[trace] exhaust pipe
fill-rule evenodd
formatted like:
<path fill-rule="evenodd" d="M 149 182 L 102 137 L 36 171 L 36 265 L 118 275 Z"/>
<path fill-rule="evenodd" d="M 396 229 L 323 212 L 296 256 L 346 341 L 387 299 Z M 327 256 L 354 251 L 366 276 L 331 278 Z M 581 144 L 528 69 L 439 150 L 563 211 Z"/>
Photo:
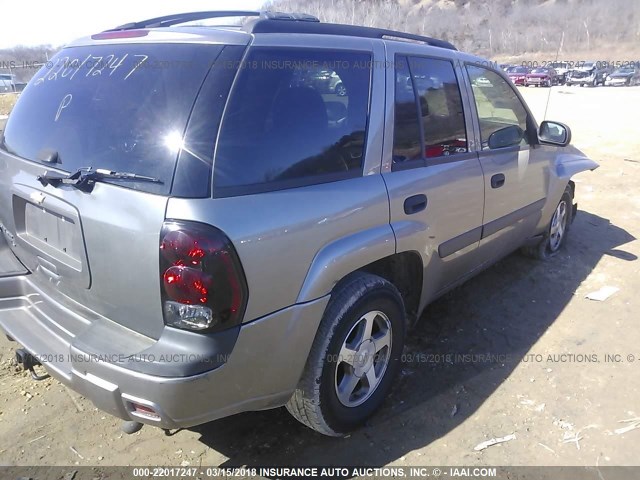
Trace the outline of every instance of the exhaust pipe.
<path fill-rule="evenodd" d="M 45 380 L 51 376 L 45 373 L 44 375 L 38 375 L 35 371 L 34 366 L 40 366 L 41 364 L 36 358 L 25 349 L 21 348 L 21 349 L 16 350 L 16 362 L 22 365 L 24 370 L 29 370 L 33 379 L 37 381 Z"/>

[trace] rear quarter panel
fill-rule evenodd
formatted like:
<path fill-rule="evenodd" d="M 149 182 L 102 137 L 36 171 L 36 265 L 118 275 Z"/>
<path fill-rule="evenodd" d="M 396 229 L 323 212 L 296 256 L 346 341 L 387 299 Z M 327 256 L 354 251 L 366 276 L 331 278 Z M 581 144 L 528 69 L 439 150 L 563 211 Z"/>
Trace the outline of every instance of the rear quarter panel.
<path fill-rule="evenodd" d="M 249 295 L 244 321 L 249 321 L 297 303 L 303 285 L 310 269 L 314 272 L 313 277 L 320 283 L 308 284 L 300 301 L 309 301 L 329 293 L 334 284 L 349 272 L 367 264 L 369 249 L 375 248 L 375 255 L 392 255 L 395 250 L 395 241 L 388 221 L 389 215 L 388 198 L 381 175 L 371 175 L 364 177 L 332 183 L 266 193 L 226 198 L 193 200 L 170 199 L 166 218 L 197 221 L 213 225 L 222 230 L 232 241 L 242 263 L 247 280 Z M 340 268 L 334 268 L 338 261 Z"/>

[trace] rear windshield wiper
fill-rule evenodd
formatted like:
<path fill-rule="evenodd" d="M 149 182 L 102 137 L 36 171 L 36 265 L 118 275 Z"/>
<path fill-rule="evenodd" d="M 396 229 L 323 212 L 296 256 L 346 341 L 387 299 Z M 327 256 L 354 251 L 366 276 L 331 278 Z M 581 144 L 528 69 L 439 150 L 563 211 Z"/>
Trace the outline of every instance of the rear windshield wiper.
<path fill-rule="evenodd" d="M 64 185 L 70 185 L 82 191 L 89 193 L 93 190 L 95 183 L 107 179 L 124 180 L 157 183 L 162 184 L 163 182 L 157 178 L 126 172 L 118 172 L 105 169 L 93 169 L 93 167 L 84 167 L 67 176 L 62 176 L 46 172 L 42 175 L 38 175 L 37 180 L 44 186 L 50 185 L 57 187 Z"/>

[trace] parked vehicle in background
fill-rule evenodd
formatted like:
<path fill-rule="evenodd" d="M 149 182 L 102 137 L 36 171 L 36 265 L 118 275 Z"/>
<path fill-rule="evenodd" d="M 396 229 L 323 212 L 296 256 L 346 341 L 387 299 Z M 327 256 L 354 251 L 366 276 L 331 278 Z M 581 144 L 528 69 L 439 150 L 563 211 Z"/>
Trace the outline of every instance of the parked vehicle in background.
<path fill-rule="evenodd" d="M 251 19 L 238 29 L 178 25 L 232 14 L 221 12 L 197 12 L 132 23 L 70 43 L 36 74 L 14 107 L 0 141 L 0 328 L 21 346 L 16 355 L 32 372 L 40 360 L 51 375 L 94 402 L 98 408 L 125 420 L 169 429 L 193 426 L 238 413 L 285 406 L 298 421 L 326 435 L 341 436 L 363 424 L 381 406 L 402 366 L 402 354 L 409 327 L 431 302 L 518 248 L 537 259 L 550 259 L 562 249 L 577 209 L 572 175 L 599 166 L 569 146 L 572 134 L 568 126 L 547 120 L 538 125 L 519 92 L 500 69 L 441 40 L 387 30 L 323 23 L 308 15 L 243 11 Z M 333 88 L 314 65 L 328 65 L 346 87 L 344 95 L 325 93 Z M 88 54 L 102 74 L 72 76 L 83 68 Z M 162 69 L 142 67 L 146 63 L 171 65 Z"/>
<path fill-rule="evenodd" d="M 571 68 L 570 62 L 557 61 L 559 62 L 552 62 L 548 67 L 554 69 L 557 75 L 557 81 L 559 85 L 563 85 L 566 81 L 566 76 Z"/>
<path fill-rule="evenodd" d="M 515 85 L 520 86 L 524 86 L 526 81 L 526 77 L 530 70 L 529 68 L 522 66 L 515 66 L 508 69 L 506 73 L 508 77 Z"/>
<path fill-rule="evenodd" d="M 604 63 L 593 61 L 589 61 L 569 71 L 566 78 L 566 84 L 572 86 L 570 85 L 590 86 L 594 87 L 605 84 L 605 80 L 610 70 Z"/>
<path fill-rule="evenodd" d="M 306 72 L 301 71 L 297 73 L 292 83 L 293 85 L 300 86 L 307 86 L 316 89 L 321 92 L 335 94 L 339 96 L 347 96 L 347 91 L 341 78 L 335 71 L 328 69 L 318 67 Z"/>
<path fill-rule="evenodd" d="M 481 77 L 478 77 L 473 80 L 473 84 L 474 86 L 485 87 L 491 87 L 493 86 L 490 80 L 483 76 L 479 76 Z"/>
<path fill-rule="evenodd" d="M 498 67 L 502 70 L 506 72 L 510 68 L 514 66 L 512 64 L 503 63 L 498 65 Z"/>
<path fill-rule="evenodd" d="M 535 68 L 526 75 L 525 80 L 525 86 L 550 87 L 558 84 L 558 77 L 554 69 L 550 68 Z"/>
<path fill-rule="evenodd" d="M 4 74 L 0 74 L 0 93 L 10 93 L 16 91 L 15 82 L 15 76 L 11 74 L 6 74 L 2 73 Z"/>
<path fill-rule="evenodd" d="M 640 85 L 640 69 L 633 67 L 623 67 L 617 69 L 608 75 L 605 80 L 605 86 L 627 86 Z"/>

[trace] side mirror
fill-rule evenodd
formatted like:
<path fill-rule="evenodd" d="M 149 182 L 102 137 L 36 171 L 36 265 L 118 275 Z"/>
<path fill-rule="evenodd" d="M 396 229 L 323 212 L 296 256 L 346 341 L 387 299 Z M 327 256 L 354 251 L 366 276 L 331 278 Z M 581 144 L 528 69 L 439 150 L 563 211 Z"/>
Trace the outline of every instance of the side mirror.
<path fill-rule="evenodd" d="M 563 147 L 567 146 L 571 141 L 571 131 L 569 127 L 563 123 L 548 121 L 543 121 L 539 129 L 539 140 L 544 143 L 550 144 Z"/>
<path fill-rule="evenodd" d="M 518 125 L 510 125 L 493 132 L 488 139 L 488 147 L 491 149 L 496 149 L 519 145 L 524 137 L 524 132 Z"/>

